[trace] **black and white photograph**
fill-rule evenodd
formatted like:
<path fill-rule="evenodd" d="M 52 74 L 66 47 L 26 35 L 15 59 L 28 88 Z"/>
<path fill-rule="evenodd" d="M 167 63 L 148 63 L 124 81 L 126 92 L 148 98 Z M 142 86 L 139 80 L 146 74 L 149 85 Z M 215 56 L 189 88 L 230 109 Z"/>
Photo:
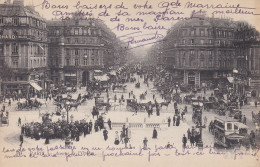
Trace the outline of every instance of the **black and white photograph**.
<path fill-rule="evenodd" d="M 260 167 L 260 21 L 260 0 L 103 0 L 0 0 L 0 167 L 65 167 L 80 166 L 101 167 L 160 167 L 180 166 L 187 167 Z"/>

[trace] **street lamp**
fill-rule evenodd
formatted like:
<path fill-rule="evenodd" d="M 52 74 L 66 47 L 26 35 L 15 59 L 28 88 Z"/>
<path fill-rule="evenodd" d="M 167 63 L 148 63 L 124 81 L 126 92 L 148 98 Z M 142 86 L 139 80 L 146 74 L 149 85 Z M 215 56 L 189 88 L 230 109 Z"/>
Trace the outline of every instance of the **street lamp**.
<path fill-rule="evenodd" d="M 234 80 L 233 85 L 234 92 L 235 94 L 237 90 L 236 87 L 236 83 L 237 77 L 236 79 L 236 74 L 238 74 L 238 70 L 234 68 L 233 71 Z"/>

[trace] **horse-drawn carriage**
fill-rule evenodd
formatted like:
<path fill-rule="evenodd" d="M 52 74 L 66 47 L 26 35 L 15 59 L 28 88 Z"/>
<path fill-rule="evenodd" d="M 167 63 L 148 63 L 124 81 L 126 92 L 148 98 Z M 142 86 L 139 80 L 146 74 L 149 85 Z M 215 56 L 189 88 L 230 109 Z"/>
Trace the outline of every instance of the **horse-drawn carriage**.
<path fill-rule="evenodd" d="M 97 109 L 103 109 L 103 107 L 105 107 L 107 111 L 111 108 L 111 105 L 107 102 L 104 101 L 104 97 L 99 97 L 101 96 L 97 97 L 93 97 L 95 98 L 95 107 L 97 107 Z"/>
<path fill-rule="evenodd" d="M 124 93 L 126 90 L 127 85 L 119 84 L 121 85 L 113 85 L 112 88 L 113 91 L 118 90 L 122 90 Z"/>
<path fill-rule="evenodd" d="M 137 103 L 137 100 L 135 99 L 127 99 L 126 102 L 127 102 L 126 109 L 130 111 L 137 112 L 142 110 L 143 108 L 141 104 Z"/>
<path fill-rule="evenodd" d="M 140 88 L 140 82 L 137 82 L 135 85 L 136 88 Z"/>
<path fill-rule="evenodd" d="M 193 102 L 192 105 L 193 110 L 192 119 L 194 123 L 202 123 L 202 115 L 203 103 L 196 101 L 198 102 Z"/>
<path fill-rule="evenodd" d="M 8 112 L 4 111 L 6 112 L 2 112 L 1 110 L 1 118 L 0 116 L 1 121 L 0 119 L 1 126 L 6 125 L 8 126 L 9 124 L 9 117 Z"/>
<path fill-rule="evenodd" d="M 19 111 L 20 110 L 30 110 L 30 109 L 32 110 L 34 108 L 39 110 L 42 105 L 43 104 L 35 99 L 36 100 L 31 100 L 29 99 L 24 102 L 19 102 L 17 103 L 17 107 L 15 107 L 15 110 Z"/>
<path fill-rule="evenodd" d="M 252 111 L 252 119 L 255 124 L 257 123 L 259 127 L 260 123 L 260 111 L 256 112 L 258 111 Z"/>
<path fill-rule="evenodd" d="M 241 121 L 242 117 L 242 111 L 241 111 L 237 109 L 235 108 L 237 107 L 229 107 L 229 115 L 228 113 L 229 117 L 231 117 L 240 121 L 241 123 L 242 119 Z"/>

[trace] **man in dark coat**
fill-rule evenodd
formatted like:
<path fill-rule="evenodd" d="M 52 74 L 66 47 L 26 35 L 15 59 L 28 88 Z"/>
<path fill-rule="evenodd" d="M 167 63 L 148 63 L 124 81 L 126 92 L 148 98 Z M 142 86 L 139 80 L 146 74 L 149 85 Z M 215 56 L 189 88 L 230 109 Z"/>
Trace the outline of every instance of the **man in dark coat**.
<path fill-rule="evenodd" d="M 187 138 L 186 138 L 184 133 L 182 140 L 183 144 L 183 148 L 186 148 Z"/>
<path fill-rule="evenodd" d="M 112 120 L 108 119 L 108 124 L 110 131 L 112 129 L 111 126 L 111 121 Z"/>
<path fill-rule="evenodd" d="M 154 139 L 157 139 L 157 134 L 158 136 L 157 131 L 154 127 L 153 134 L 152 138 Z"/>
<path fill-rule="evenodd" d="M 169 116 L 168 121 L 168 127 L 170 127 L 171 120 Z"/>
<path fill-rule="evenodd" d="M 20 137 L 20 143 L 21 141 L 20 146 L 21 147 L 22 147 L 23 141 L 23 134 L 21 134 Z"/>
<path fill-rule="evenodd" d="M 106 141 L 108 138 L 108 130 L 107 132 L 106 127 L 103 131 L 104 140 Z"/>
<path fill-rule="evenodd" d="M 194 146 L 195 140 L 195 138 L 192 134 L 190 137 L 190 142 L 191 146 Z"/>

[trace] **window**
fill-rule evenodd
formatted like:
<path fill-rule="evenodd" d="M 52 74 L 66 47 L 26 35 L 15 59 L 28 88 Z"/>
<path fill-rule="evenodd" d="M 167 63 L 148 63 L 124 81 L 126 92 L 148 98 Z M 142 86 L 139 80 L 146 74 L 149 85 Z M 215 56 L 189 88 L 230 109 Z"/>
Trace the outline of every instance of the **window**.
<path fill-rule="evenodd" d="M 67 43 L 70 43 L 70 38 L 65 39 L 67 40 Z"/>
<path fill-rule="evenodd" d="M 12 22 L 14 25 L 18 25 L 19 23 L 19 18 L 12 18 Z"/>
<path fill-rule="evenodd" d="M 191 30 L 191 36 L 194 36 L 195 34 L 195 30 Z"/>
<path fill-rule="evenodd" d="M 75 37 L 75 43 L 78 43 L 79 42 L 77 37 L 76 39 Z"/>
<path fill-rule="evenodd" d="M 203 25 L 203 21 L 200 21 L 200 25 L 202 26 Z"/>
<path fill-rule="evenodd" d="M 60 31 L 58 30 L 56 30 L 56 34 L 57 36 L 60 35 Z"/>
<path fill-rule="evenodd" d="M 75 49 L 75 55 L 79 55 L 79 49 Z"/>
<path fill-rule="evenodd" d="M 182 43 L 185 44 L 186 44 L 186 40 L 184 38 Z"/>
<path fill-rule="evenodd" d="M 79 35 L 79 28 L 75 28 L 74 30 L 74 34 L 77 35 Z"/>
<path fill-rule="evenodd" d="M 13 67 L 18 67 L 18 60 L 13 60 L 12 63 Z"/>
<path fill-rule="evenodd" d="M 204 40 L 200 40 L 200 44 L 203 45 L 204 44 Z"/>
<path fill-rule="evenodd" d="M 84 35 L 87 35 L 88 34 L 87 29 L 84 29 L 83 31 Z"/>
<path fill-rule="evenodd" d="M 18 47 L 17 43 L 13 43 L 12 46 L 12 54 L 18 54 Z"/>
<path fill-rule="evenodd" d="M 191 50 L 190 53 L 192 55 L 194 55 L 194 50 Z"/>
<path fill-rule="evenodd" d="M 3 35 L 3 30 L 0 30 L 0 35 Z"/>
<path fill-rule="evenodd" d="M 69 66 L 70 65 L 70 61 L 68 57 L 66 60 L 66 65 Z"/>
<path fill-rule="evenodd" d="M 78 66 L 79 64 L 79 59 L 75 59 L 75 66 Z"/>
<path fill-rule="evenodd" d="M 232 130 L 232 123 L 227 123 L 227 130 Z"/>
<path fill-rule="evenodd" d="M 210 38 L 209 43 L 210 44 L 212 44 L 212 40 Z"/>
<path fill-rule="evenodd" d="M 70 50 L 68 49 L 66 49 L 66 55 L 69 55 Z"/>
<path fill-rule="evenodd" d="M 4 20 L 2 16 L 0 19 L 0 24 L 4 24 Z"/>
<path fill-rule="evenodd" d="M 194 44 L 194 39 L 191 39 L 191 44 Z"/>
<path fill-rule="evenodd" d="M 187 35 L 187 30 L 185 29 L 183 30 L 182 31 L 182 35 L 185 36 Z"/>
<path fill-rule="evenodd" d="M 205 36 L 205 31 L 204 30 L 200 30 L 200 34 L 201 36 Z"/>
<path fill-rule="evenodd" d="M 84 65 L 87 65 L 87 59 L 85 57 L 84 61 Z"/>

